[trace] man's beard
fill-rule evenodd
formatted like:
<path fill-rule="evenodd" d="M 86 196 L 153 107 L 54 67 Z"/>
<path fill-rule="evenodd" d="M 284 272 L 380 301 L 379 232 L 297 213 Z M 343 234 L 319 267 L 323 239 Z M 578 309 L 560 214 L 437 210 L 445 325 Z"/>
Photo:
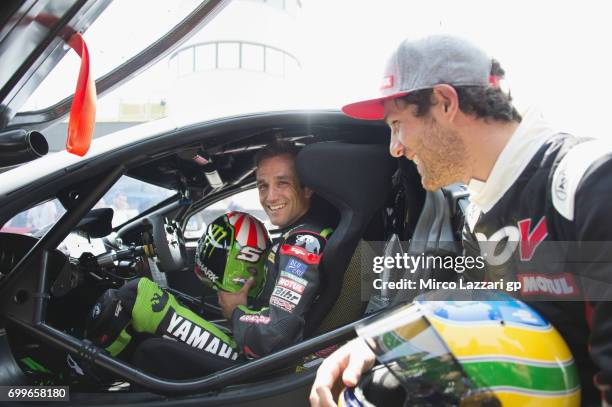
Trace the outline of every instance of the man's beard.
<path fill-rule="evenodd" d="M 435 119 L 432 117 L 429 123 L 427 134 L 424 134 L 416 158 L 417 168 L 422 178 L 422 185 L 427 190 L 432 191 L 456 182 L 466 182 L 468 171 L 468 156 L 466 147 L 456 132 L 442 129 Z"/>

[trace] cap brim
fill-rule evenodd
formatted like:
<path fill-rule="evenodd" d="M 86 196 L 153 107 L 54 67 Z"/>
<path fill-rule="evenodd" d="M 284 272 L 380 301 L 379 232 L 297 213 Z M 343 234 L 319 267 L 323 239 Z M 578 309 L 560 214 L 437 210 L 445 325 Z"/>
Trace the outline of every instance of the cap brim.
<path fill-rule="evenodd" d="M 348 104 L 342 107 L 342 112 L 347 115 L 354 118 L 366 120 L 384 120 L 384 107 L 383 102 L 386 100 L 393 99 L 399 97 L 404 96 L 409 92 L 402 92 L 382 97 Z"/>

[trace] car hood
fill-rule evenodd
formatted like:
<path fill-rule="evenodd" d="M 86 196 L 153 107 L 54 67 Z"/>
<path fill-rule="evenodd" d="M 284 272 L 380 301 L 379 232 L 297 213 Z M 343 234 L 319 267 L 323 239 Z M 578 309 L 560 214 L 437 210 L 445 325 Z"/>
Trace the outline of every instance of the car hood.
<path fill-rule="evenodd" d="M 179 128 L 171 118 L 166 118 L 146 123 L 116 132 L 112 135 L 98 139 L 94 139 L 86 157 L 80 157 L 70 153 L 65 150 L 53 153 L 11 169 L 0 174 L 0 194 L 7 194 L 28 184 L 47 174 L 53 173 L 76 164 L 84 164 L 108 152 L 169 132 Z"/>

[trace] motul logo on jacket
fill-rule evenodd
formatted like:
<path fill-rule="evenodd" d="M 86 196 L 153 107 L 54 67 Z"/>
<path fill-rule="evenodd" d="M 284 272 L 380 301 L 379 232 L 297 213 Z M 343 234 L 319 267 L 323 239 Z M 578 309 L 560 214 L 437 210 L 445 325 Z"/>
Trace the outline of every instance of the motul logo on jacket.
<path fill-rule="evenodd" d="M 577 294 L 578 290 L 571 275 L 567 273 L 552 275 L 532 274 L 518 274 L 518 278 L 521 283 L 521 293 L 524 295 L 528 295 L 547 294 L 557 296 L 569 296 Z"/>
<path fill-rule="evenodd" d="M 517 222 L 518 226 L 507 226 L 500 229 L 488 237 L 482 233 L 476 232 L 475 235 L 478 241 L 481 253 L 489 264 L 496 266 L 503 264 L 511 258 L 518 246 L 521 261 L 527 261 L 531 260 L 537 248 L 545 239 L 548 235 L 546 218 L 542 217 L 534 227 L 532 219 L 524 219 Z"/>
<path fill-rule="evenodd" d="M 300 294 L 303 294 L 305 286 L 294 281 L 283 277 L 281 277 L 278 281 L 277 283 L 279 286 L 287 288 Z"/>

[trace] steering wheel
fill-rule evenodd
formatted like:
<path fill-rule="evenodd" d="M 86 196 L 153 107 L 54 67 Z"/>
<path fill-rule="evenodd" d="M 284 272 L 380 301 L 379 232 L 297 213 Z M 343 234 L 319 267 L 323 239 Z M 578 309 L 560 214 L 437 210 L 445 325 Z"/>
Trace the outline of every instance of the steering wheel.
<path fill-rule="evenodd" d="M 165 273 L 169 272 L 182 270 L 186 265 L 186 251 L 185 242 L 182 231 L 177 223 L 166 218 L 160 215 L 148 217 L 152 227 L 152 236 L 157 258 L 157 265 L 160 271 Z"/>

